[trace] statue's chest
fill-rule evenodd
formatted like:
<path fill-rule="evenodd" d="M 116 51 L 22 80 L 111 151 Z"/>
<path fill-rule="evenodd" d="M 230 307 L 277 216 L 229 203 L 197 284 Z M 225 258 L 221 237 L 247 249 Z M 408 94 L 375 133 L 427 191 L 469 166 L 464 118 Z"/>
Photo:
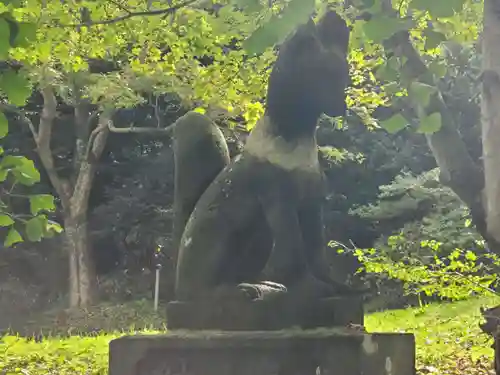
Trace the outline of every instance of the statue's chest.
<path fill-rule="evenodd" d="M 323 181 L 321 173 L 318 166 L 318 169 L 304 170 L 297 170 L 291 171 L 289 176 L 290 178 L 282 187 L 283 190 L 290 189 L 294 192 L 295 198 L 300 204 L 310 200 L 319 198 L 323 195 L 324 191 Z"/>
<path fill-rule="evenodd" d="M 253 186 L 255 191 L 260 195 L 271 195 L 277 197 L 285 197 L 292 204 L 300 206 L 304 203 L 312 199 L 320 198 L 324 191 L 322 175 L 318 167 L 287 169 L 284 168 L 280 165 L 267 161 L 259 160 L 249 156 L 253 161 L 253 169 L 253 173 L 247 176 L 249 185 Z"/>
<path fill-rule="evenodd" d="M 277 168 L 290 172 L 299 171 L 311 172 L 319 170 L 318 149 L 315 136 L 306 136 L 293 140 L 286 140 L 281 137 L 273 135 L 265 129 L 266 122 L 257 125 L 250 135 L 245 146 L 245 153 L 263 162 L 269 163 Z"/>
<path fill-rule="evenodd" d="M 289 197 L 297 203 L 322 193 L 322 177 L 318 157 L 318 147 L 314 136 L 288 141 L 281 137 L 273 136 L 262 129 L 255 128 L 247 141 L 244 152 L 245 158 L 253 167 L 248 169 L 255 171 L 248 176 L 256 183 L 261 194 L 266 194 L 266 188 L 273 194 L 282 194 Z"/>

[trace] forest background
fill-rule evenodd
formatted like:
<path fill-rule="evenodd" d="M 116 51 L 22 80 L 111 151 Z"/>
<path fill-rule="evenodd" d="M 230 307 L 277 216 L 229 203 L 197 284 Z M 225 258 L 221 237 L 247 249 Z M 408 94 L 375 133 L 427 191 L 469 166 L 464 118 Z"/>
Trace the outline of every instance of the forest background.
<path fill-rule="evenodd" d="M 326 226 L 332 272 L 339 279 L 369 283 L 373 292 L 367 304 L 368 311 L 422 304 L 426 301 L 461 300 L 484 294 L 496 294 L 500 232 L 500 172 L 500 114 L 495 113 L 500 89 L 500 7 L 492 0 L 400 0 L 314 1 L 310 0 L 156 1 L 131 0 L 73 1 L 1 0 L 0 5 L 0 134 L 2 141 L 0 168 L 0 235 L 4 241 L 0 254 L 0 329 L 26 326 L 34 312 L 86 308 L 102 303 L 116 304 L 131 300 L 152 299 L 155 266 L 161 262 L 161 300 L 168 300 L 173 274 L 171 235 L 173 184 L 173 157 L 171 147 L 171 124 L 190 109 L 206 113 L 222 127 L 233 157 L 240 152 L 246 136 L 263 112 L 267 79 L 278 45 L 291 30 L 311 16 L 320 16 L 330 5 L 344 15 L 353 28 L 350 42 L 351 84 L 348 93 L 348 113 L 343 119 L 322 118 L 318 131 L 321 159 L 327 178 Z"/>

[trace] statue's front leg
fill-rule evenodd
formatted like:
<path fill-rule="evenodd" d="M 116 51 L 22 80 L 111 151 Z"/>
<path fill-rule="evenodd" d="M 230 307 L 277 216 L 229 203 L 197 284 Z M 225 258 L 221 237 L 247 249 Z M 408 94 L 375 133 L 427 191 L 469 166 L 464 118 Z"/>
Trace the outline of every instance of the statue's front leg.
<path fill-rule="evenodd" d="M 334 288 L 329 284 L 315 277 L 310 271 L 305 249 L 307 245 L 304 241 L 299 219 L 296 203 L 297 202 L 283 194 L 282 195 L 262 200 L 262 205 L 265 215 L 266 220 L 272 232 L 274 241 L 274 246 L 266 266 L 263 271 L 263 275 L 264 279 L 280 283 L 287 287 L 287 292 L 313 298 L 320 298 L 330 296 L 334 294 Z"/>
<path fill-rule="evenodd" d="M 304 274 L 307 268 L 307 262 L 304 256 L 303 248 L 304 244 L 297 213 L 294 202 L 284 194 L 267 192 L 266 196 L 262 197 L 260 202 L 267 223 L 272 233 L 273 239 L 273 247 L 270 255 L 262 274 L 265 279 L 286 285 L 293 283 L 299 277 Z"/>

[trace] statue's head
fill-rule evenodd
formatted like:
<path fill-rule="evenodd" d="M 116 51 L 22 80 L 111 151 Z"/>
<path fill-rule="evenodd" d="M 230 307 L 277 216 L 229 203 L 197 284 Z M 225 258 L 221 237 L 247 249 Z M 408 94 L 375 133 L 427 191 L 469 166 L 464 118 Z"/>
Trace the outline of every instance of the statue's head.
<path fill-rule="evenodd" d="M 345 89 L 349 82 L 349 67 L 347 61 L 347 57 L 349 38 L 349 29 L 345 21 L 334 11 L 330 11 L 316 24 L 311 20 L 306 24 L 301 26 L 291 35 L 284 42 L 280 47 L 278 57 L 270 76 L 267 97 L 267 112 L 270 117 L 279 123 L 299 119 L 315 123 L 318 117 L 323 113 L 333 117 L 344 115 L 346 110 L 346 98 Z"/>

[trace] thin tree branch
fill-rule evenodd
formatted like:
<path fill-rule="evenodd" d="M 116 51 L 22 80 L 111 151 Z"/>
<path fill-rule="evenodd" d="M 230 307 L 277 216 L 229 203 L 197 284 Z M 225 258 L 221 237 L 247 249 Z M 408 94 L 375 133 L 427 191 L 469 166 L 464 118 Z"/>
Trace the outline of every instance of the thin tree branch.
<path fill-rule="evenodd" d="M 132 11 L 130 10 L 123 4 L 118 1 L 112 0 L 108 0 L 108 2 L 114 5 L 121 10 L 128 14 L 132 13 Z"/>
<path fill-rule="evenodd" d="M 121 128 L 115 127 L 111 120 L 108 124 L 109 131 L 113 133 L 119 133 L 126 134 L 130 133 L 141 134 L 168 134 L 172 132 L 175 126 L 176 122 L 164 128 L 139 127 L 134 127 L 133 124 L 129 127 L 125 128 Z"/>
<path fill-rule="evenodd" d="M 139 17 L 146 17 L 151 16 L 166 15 L 174 13 L 178 10 L 193 4 L 200 0 L 186 0 L 178 4 L 166 8 L 154 10 L 142 11 L 134 12 L 126 10 L 126 14 L 115 18 L 106 19 L 104 20 L 92 21 L 84 23 L 68 24 L 58 25 L 64 27 L 71 27 L 76 28 L 85 26 L 89 27 L 95 25 L 105 25 L 112 24 L 124 21 L 132 18 Z M 122 5 L 120 8 L 123 9 Z M 115 5 L 117 3 L 113 2 Z"/>
<path fill-rule="evenodd" d="M 66 210 L 70 208 L 71 187 L 68 181 L 62 178 L 57 174 L 50 144 L 53 124 L 57 113 L 57 100 L 53 88 L 48 86 L 41 90 L 44 101 L 39 127 L 38 137 L 36 137 L 37 149 L 39 156 L 53 186 L 60 198 L 64 209 Z"/>
<path fill-rule="evenodd" d="M 25 112 L 21 109 L 15 106 L 5 103 L 1 102 L 3 103 L 0 103 L 0 110 L 7 112 L 13 113 L 19 116 L 24 123 L 27 124 L 35 140 L 36 141 L 38 137 L 38 133 L 33 123 L 27 116 Z"/>
<path fill-rule="evenodd" d="M 85 215 L 87 211 L 89 198 L 96 169 L 96 161 L 100 158 L 105 147 L 109 131 L 108 125 L 111 121 L 112 111 L 105 111 L 100 115 L 98 126 L 94 129 L 89 137 L 87 145 L 87 154 L 80 164 L 80 165 L 73 195 L 71 199 L 72 215 L 77 218 Z"/>
<path fill-rule="evenodd" d="M 74 153 L 74 172 L 79 171 L 81 162 L 86 159 L 86 148 L 90 132 L 91 118 L 91 114 L 89 106 L 90 102 L 82 97 L 82 86 L 80 85 L 74 79 L 72 87 L 75 99 L 74 112 L 75 120 L 74 122 L 76 138 Z M 72 178 L 76 177 L 73 173 Z"/>
<path fill-rule="evenodd" d="M 92 131 L 90 135 L 87 143 L 87 147 L 85 156 L 85 160 L 90 161 L 93 150 L 94 144 L 98 135 L 102 132 L 106 130 L 109 131 L 110 124 L 108 122 L 100 121 L 97 127 Z"/>

